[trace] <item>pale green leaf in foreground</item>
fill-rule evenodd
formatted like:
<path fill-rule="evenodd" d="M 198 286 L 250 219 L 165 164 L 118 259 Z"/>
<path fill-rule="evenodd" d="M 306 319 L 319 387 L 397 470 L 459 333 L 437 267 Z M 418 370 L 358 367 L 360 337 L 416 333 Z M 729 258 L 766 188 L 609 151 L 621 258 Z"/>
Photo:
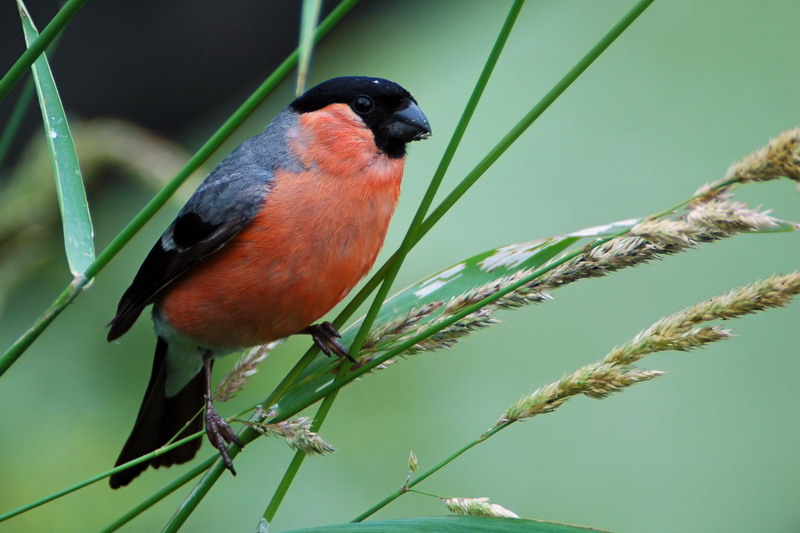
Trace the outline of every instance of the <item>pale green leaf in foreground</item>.
<path fill-rule="evenodd" d="M 469 533 L 573 533 L 595 531 L 601 531 L 596 529 L 556 523 L 522 519 L 511 519 L 465 516 L 447 516 L 439 517 L 416 518 L 334 525 L 292 530 L 286 533 L 391 533 L 444 533 L 448 532 Z"/>
<path fill-rule="evenodd" d="M 429 304 L 442 305 L 440 309 L 427 313 L 415 324 L 417 331 L 441 317 L 446 303 L 452 299 L 491 283 L 525 271 L 532 271 L 565 254 L 579 249 L 599 238 L 609 237 L 630 230 L 645 219 L 635 218 L 585 229 L 564 235 L 503 246 L 478 254 L 409 286 L 395 294 L 384 303 L 376 321 L 376 327 L 404 317 L 410 310 L 420 309 Z M 298 384 L 293 387 L 280 403 L 286 406 L 327 384 L 333 378 L 322 369 L 333 364 L 330 358 L 319 356 L 307 369 Z M 759 232 L 794 231 L 799 227 L 795 223 L 776 220 L 775 225 Z M 342 332 L 341 341 L 346 347 L 352 342 L 361 320 L 357 320 Z M 378 351 L 383 351 L 390 346 L 385 346 Z"/>
<path fill-rule="evenodd" d="M 93 230 L 78 160 L 73 141 L 62 104 L 44 52 L 33 64 L 32 69 L 43 118 L 46 139 L 51 158 L 61 212 L 66 254 L 70 270 L 74 276 L 82 274 L 95 257 L 93 238 Z M 17 0 L 26 42 L 28 46 L 36 39 L 38 33 L 22 0 Z"/>
<path fill-rule="evenodd" d="M 375 324 L 384 323 L 402 315 L 410 309 L 415 308 L 434 302 L 445 302 L 464 293 L 496 280 L 523 271 L 541 267 L 567 250 L 574 250 L 584 246 L 599 238 L 608 237 L 629 230 L 644 219 L 636 218 L 584 229 L 564 235 L 504 246 L 481 253 L 449 267 L 398 292 L 384 302 Z M 794 222 L 778 221 L 774 227 L 759 232 L 795 231 L 800 229 Z M 361 320 L 358 320 L 343 332 L 342 341 L 343 345 L 349 345 Z"/>
<path fill-rule="evenodd" d="M 413 284 L 398 292 L 384 302 L 376 320 L 376 325 L 386 323 L 414 309 L 436 302 L 446 302 L 452 298 L 488 283 L 523 270 L 541 267 L 573 246 L 582 246 L 599 237 L 609 236 L 629 229 L 642 219 L 632 219 L 587 229 L 557 237 L 553 237 L 504 246 L 478 254 Z M 308 368 L 299 384 L 293 388 L 281 403 L 292 402 L 294 398 L 300 397 L 330 381 L 330 375 L 320 375 L 321 368 L 332 363 L 329 357 L 319 356 Z M 361 322 L 360 318 L 342 332 L 341 343 L 347 346 L 351 343 Z M 440 315 L 441 311 L 432 313 L 420 324 L 432 321 Z"/>

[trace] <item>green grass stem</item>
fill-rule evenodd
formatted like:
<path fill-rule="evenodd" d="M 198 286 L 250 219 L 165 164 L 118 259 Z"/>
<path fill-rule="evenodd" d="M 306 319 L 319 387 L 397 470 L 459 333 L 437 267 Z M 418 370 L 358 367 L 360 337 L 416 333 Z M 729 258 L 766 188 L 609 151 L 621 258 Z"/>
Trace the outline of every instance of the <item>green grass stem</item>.
<path fill-rule="evenodd" d="M 4 99 L 10 91 L 29 69 L 35 61 L 64 28 L 87 0 L 68 0 L 41 33 L 20 56 L 0 81 L 0 102 Z"/>

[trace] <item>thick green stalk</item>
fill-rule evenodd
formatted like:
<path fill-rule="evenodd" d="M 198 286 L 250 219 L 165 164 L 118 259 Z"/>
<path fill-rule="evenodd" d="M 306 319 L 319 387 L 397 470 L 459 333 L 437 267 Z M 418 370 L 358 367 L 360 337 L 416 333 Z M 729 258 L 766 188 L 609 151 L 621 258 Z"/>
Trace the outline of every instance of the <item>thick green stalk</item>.
<path fill-rule="evenodd" d="M 512 424 L 512 421 L 508 421 L 491 429 L 476 439 L 467 444 L 452 454 L 430 469 L 419 475 L 369 509 L 353 519 L 351 522 L 360 522 L 377 512 L 407 492 L 412 488 L 443 468 L 450 463 L 471 449 Z"/>
<path fill-rule="evenodd" d="M 490 152 L 422 224 L 416 239 L 421 239 L 430 229 L 477 180 L 560 94 L 651 4 L 654 0 L 642 0 L 625 15 L 556 85 Z M 327 395 L 438 331 L 454 323 L 483 306 L 490 303 L 557 266 L 579 255 L 584 252 L 574 252 L 547 267 L 540 269 L 518 282 L 471 306 L 406 341 L 364 366 L 349 374 L 340 385 L 336 383 L 325 387 L 292 406 L 282 406 L 278 421 L 315 403 Z M 176 531 L 185 521 L 219 477 L 224 469 L 222 462 L 218 461 L 201 480 L 166 526 L 164 531 Z M 248 427 L 242 433 L 242 438 L 255 438 L 257 433 Z M 354 299 L 365 299 L 368 293 L 364 287 Z M 341 314 L 358 307 L 352 301 Z M 595 242 L 594 246 L 598 246 L 614 237 Z M 375 280 L 371 290 L 377 285 L 376 274 L 370 281 Z M 237 447 L 233 447 L 233 452 L 238 453 Z M 392 257 L 398 256 L 398 251 Z"/>
<path fill-rule="evenodd" d="M 14 86 L 30 68 L 33 63 L 52 42 L 56 37 L 60 33 L 87 0 L 68 0 L 40 34 L 17 60 L 0 81 L 0 100 L 1 102 Z"/>
<path fill-rule="evenodd" d="M 356 357 L 384 302 L 408 253 L 418 241 L 416 235 L 431 205 L 477 106 L 505 45 L 525 0 L 515 0 L 497 37 L 466 106 L 416 212 L 401 244 L 383 278 L 383 282 L 370 307 L 350 348 L 350 353 Z M 271 522 L 305 458 L 305 454 L 298 451 L 293 458 L 267 507 L 263 516 L 267 521 Z M 325 398 L 314 418 L 312 431 L 318 432 L 326 419 L 339 390 Z M 349 365 L 343 365 L 340 370 L 340 376 L 349 372 Z"/>
<path fill-rule="evenodd" d="M 296 65 L 298 54 L 296 49 L 230 117 L 195 154 L 183 168 L 136 216 L 95 259 L 89 266 L 83 276 L 75 279 L 36 321 L 0 358 L 0 376 L 2 376 L 47 327 L 131 239 L 168 200 L 185 180 L 198 168 L 289 73 Z M 322 38 L 359 0 L 343 0 L 317 28 L 317 39 Z"/>

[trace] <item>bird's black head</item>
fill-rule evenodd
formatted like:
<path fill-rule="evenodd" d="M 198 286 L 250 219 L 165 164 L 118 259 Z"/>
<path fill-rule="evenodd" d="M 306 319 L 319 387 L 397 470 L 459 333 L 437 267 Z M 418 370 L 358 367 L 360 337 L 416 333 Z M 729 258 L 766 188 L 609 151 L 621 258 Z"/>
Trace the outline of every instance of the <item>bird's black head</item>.
<path fill-rule="evenodd" d="M 409 142 L 430 137 L 431 131 L 428 121 L 409 92 L 394 82 L 380 78 L 354 76 L 333 78 L 310 89 L 291 103 L 290 107 L 300 113 L 312 112 L 337 103 L 347 104 L 364 122 L 373 132 L 376 146 L 390 157 L 397 158 L 405 156 L 405 145 Z"/>

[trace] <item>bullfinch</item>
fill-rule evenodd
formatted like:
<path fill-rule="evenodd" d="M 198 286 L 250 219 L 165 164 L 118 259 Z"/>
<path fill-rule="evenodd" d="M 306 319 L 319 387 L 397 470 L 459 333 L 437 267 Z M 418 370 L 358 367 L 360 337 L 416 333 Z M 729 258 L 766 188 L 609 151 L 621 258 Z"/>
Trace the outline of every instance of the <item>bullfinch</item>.
<path fill-rule="evenodd" d="M 393 81 L 368 77 L 338 77 L 319 84 L 290 103 L 266 129 L 234 149 L 200 185 L 146 257 L 120 301 L 108 333 L 109 342 L 123 335 L 150 303 L 157 340 L 150 380 L 133 428 L 117 460 L 117 466 L 160 448 L 173 438 L 179 439 L 201 430 L 204 421 L 197 414 L 205 407 L 205 431 L 211 443 L 218 449 L 228 469 L 235 474 L 226 444 L 238 441 L 230 426 L 217 414 L 211 399 L 211 371 L 214 358 L 254 345 L 266 343 L 295 334 L 308 334 L 326 354 L 348 355 L 331 323 L 313 324 L 340 302 L 372 266 L 383 242 L 399 194 L 407 143 L 430 136 L 430 125 L 411 94 Z M 184 463 L 195 457 L 201 443 L 197 438 L 159 456 L 110 476 L 111 488 L 125 486 L 149 466 L 158 467 Z"/>

